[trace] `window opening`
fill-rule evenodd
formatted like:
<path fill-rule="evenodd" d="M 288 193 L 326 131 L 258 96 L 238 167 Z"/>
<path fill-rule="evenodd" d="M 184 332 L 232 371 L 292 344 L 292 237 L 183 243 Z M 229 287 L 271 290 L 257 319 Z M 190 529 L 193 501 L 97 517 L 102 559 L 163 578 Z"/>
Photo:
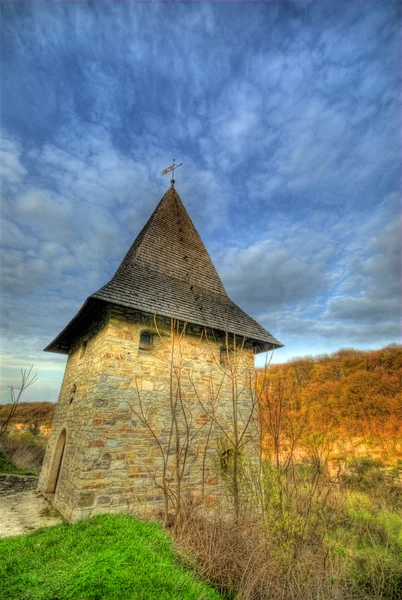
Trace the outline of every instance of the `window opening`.
<path fill-rule="evenodd" d="M 153 334 L 149 333 L 150 332 L 142 331 L 140 335 L 140 339 L 139 348 L 143 350 L 151 350 L 153 347 L 153 341 L 154 337 Z"/>
<path fill-rule="evenodd" d="M 73 402 L 75 394 L 77 388 L 76 384 L 74 384 L 71 389 L 70 394 L 69 404 L 71 404 Z"/>
<path fill-rule="evenodd" d="M 80 359 L 84 358 L 84 357 L 86 353 L 87 345 L 87 341 L 85 341 L 82 343 L 80 355 Z"/>

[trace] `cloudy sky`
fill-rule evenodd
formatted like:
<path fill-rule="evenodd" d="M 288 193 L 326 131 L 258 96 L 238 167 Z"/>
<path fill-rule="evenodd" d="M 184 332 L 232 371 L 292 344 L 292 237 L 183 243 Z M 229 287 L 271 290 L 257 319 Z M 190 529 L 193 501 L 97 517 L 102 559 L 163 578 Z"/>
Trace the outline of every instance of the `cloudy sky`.
<path fill-rule="evenodd" d="M 57 400 L 66 357 L 41 352 L 74 315 L 87 296 L 107 282 L 169 184 L 159 173 L 175 159 L 185 164 L 177 171 L 176 187 L 212 257 L 230 296 L 287 346 L 276 353 L 276 362 L 295 356 L 333 351 L 341 347 L 373 348 L 400 341 L 401 244 L 400 237 L 400 2 L 332 2 L 1 2 L 1 16 L 1 242 L 1 324 L 2 402 L 9 401 L 8 384 L 18 382 L 18 369 L 34 364 L 40 378 L 25 400 Z"/>

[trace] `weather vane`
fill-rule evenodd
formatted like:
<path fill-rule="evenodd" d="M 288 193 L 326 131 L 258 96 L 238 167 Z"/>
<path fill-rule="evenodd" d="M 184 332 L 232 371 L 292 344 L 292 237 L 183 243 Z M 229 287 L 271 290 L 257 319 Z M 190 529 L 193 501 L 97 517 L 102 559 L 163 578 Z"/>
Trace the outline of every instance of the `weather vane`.
<path fill-rule="evenodd" d="M 172 190 L 173 188 L 174 190 L 174 185 L 175 181 L 174 176 L 174 170 L 181 166 L 182 166 L 183 163 L 181 163 L 177 165 L 175 163 L 175 159 L 173 159 L 173 164 L 167 168 L 162 171 L 161 172 L 161 176 L 162 176 L 172 171 L 172 178 L 170 181 Z"/>

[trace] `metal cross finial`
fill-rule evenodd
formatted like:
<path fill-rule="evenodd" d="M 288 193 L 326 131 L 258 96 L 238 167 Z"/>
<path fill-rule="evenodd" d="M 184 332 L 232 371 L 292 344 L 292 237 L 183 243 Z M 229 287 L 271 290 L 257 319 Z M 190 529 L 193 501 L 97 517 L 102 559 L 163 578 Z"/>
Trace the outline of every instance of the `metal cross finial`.
<path fill-rule="evenodd" d="M 175 181 L 174 176 L 174 170 L 181 166 L 182 166 L 183 163 L 181 163 L 177 165 L 175 163 L 175 159 L 173 159 L 173 164 L 167 168 L 162 171 L 161 172 L 161 176 L 162 176 L 171 171 L 172 171 L 172 178 L 170 181 L 172 190 L 173 188 L 174 190 L 174 185 Z"/>

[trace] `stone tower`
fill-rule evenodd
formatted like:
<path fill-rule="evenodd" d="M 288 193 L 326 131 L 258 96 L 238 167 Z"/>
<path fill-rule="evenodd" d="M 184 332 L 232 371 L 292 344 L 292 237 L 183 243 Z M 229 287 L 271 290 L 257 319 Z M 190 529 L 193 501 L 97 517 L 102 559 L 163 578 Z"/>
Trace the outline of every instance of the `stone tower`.
<path fill-rule="evenodd" d="M 162 509 L 167 486 L 173 485 L 179 469 L 173 453 L 180 447 L 180 472 L 192 494 L 205 497 L 212 506 L 220 492 L 220 451 L 223 431 L 230 431 L 233 388 L 230 371 L 235 362 L 252 368 L 254 354 L 283 346 L 274 337 L 230 300 L 205 247 L 176 191 L 169 188 L 129 250 L 111 281 L 89 297 L 73 319 L 45 350 L 69 355 L 46 454 L 39 482 L 39 489 L 49 495 L 55 506 L 68 520 L 73 521 L 96 513 L 133 510 L 139 514 Z M 237 397 L 239 412 L 250 410 L 250 396 L 242 390 Z"/>

